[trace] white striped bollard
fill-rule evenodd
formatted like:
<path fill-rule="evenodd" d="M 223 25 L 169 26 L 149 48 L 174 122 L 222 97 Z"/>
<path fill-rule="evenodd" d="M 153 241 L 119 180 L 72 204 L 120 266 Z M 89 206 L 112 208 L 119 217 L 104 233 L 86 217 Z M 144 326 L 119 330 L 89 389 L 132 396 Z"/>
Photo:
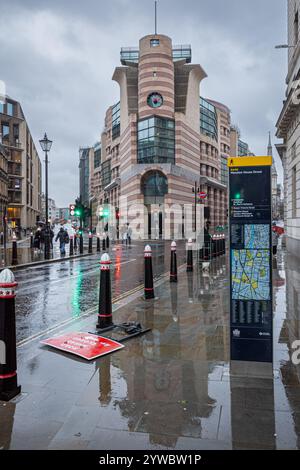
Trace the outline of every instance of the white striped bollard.
<path fill-rule="evenodd" d="M 15 291 L 17 284 L 15 281 L 13 273 L 8 269 L 4 269 L 0 274 L 0 400 L 9 401 L 21 392 L 21 388 L 17 383 L 17 370 L 16 347 L 16 335 L 15 312 Z"/>
<path fill-rule="evenodd" d="M 17 264 L 18 260 L 17 249 L 17 238 L 14 231 L 12 239 L 12 265 L 13 265 Z"/>
<path fill-rule="evenodd" d="M 170 282 L 177 282 L 177 263 L 176 246 L 176 242 L 174 241 L 172 241 L 171 246 L 171 251 L 170 270 Z"/>
<path fill-rule="evenodd" d="M 89 231 L 89 240 L 88 249 L 88 253 L 91 254 L 92 252 L 92 248 L 93 236 L 91 231 Z"/>
<path fill-rule="evenodd" d="M 188 272 L 192 272 L 193 270 L 193 243 L 191 238 L 189 238 L 187 244 L 187 264 L 186 271 Z"/>
<path fill-rule="evenodd" d="M 113 325 L 112 316 L 112 305 L 111 288 L 110 269 L 111 261 L 109 256 L 106 252 L 101 256 L 100 267 L 100 281 L 99 304 L 98 317 L 97 328 L 102 329 L 107 328 Z"/>
<path fill-rule="evenodd" d="M 152 262 L 152 250 L 150 246 L 151 245 L 146 245 L 144 251 L 144 291 L 145 299 L 153 299 L 154 297 L 153 277 Z"/>

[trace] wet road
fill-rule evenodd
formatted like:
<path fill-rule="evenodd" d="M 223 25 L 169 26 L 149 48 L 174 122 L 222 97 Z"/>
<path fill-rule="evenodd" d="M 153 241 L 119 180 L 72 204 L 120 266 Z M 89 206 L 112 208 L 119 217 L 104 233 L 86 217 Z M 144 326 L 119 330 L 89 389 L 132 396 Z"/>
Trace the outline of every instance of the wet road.
<path fill-rule="evenodd" d="M 99 266 L 100 254 L 95 254 L 84 258 L 39 266 L 16 271 L 15 275 L 18 285 L 16 304 L 17 342 L 19 342 L 38 334 L 58 324 L 71 319 L 75 319 L 88 312 L 93 311 L 98 306 L 100 273 Z M 115 245 L 110 248 L 110 254 L 112 262 L 111 269 L 112 292 L 113 300 L 142 284 L 144 273 L 144 264 L 143 255 L 144 243 L 136 242 L 130 247 L 120 244 Z M 170 242 L 152 242 L 153 258 L 153 272 L 156 277 L 168 271 L 170 259 Z M 178 266 L 185 261 L 185 244 L 179 241 L 177 250 Z"/>

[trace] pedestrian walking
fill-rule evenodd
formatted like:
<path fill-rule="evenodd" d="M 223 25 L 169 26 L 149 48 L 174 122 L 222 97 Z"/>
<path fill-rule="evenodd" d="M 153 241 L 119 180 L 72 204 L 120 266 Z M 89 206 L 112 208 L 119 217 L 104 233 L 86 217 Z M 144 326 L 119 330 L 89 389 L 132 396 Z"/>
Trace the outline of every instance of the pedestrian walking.
<path fill-rule="evenodd" d="M 65 246 L 68 242 L 69 244 L 69 236 L 67 230 L 62 227 L 61 227 L 55 239 L 56 243 L 59 239 L 60 252 L 63 257 L 66 253 L 65 250 Z"/>
<path fill-rule="evenodd" d="M 50 228 L 50 246 L 52 250 L 53 248 L 53 244 L 54 232 L 52 228 Z"/>
<path fill-rule="evenodd" d="M 126 231 L 127 233 L 126 226 L 124 225 L 122 225 L 120 231 L 120 235 L 122 244 L 124 244 L 124 242 L 126 242 L 127 235 Z"/>
<path fill-rule="evenodd" d="M 38 228 L 35 233 L 34 238 L 34 248 L 38 249 L 39 251 L 41 248 L 41 230 L 42 229 Z"/>
<path fill-rule="evenodd" d="M 132 228 L 131 228 L 129 223 L 127 223 L 127 236 L 128 244 L 131 245 L 132 232 Z"/>

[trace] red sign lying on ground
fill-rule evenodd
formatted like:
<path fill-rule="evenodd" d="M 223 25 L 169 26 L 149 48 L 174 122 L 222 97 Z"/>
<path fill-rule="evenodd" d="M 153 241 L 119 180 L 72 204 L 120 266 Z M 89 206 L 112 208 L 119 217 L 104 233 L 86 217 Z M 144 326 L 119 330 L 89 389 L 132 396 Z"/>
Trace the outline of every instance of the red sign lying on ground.
<path fill-rule="evenodd" d="M 103 337 L 87 333 L 80 332 L 78 333 L 71 332 L 64 335 L 51 338 L 41 341 L 41 343 L 52 347 L 78 356 L 88 360 L 92 360 L 120 349 L 125 346 L 113 340 Z"/>

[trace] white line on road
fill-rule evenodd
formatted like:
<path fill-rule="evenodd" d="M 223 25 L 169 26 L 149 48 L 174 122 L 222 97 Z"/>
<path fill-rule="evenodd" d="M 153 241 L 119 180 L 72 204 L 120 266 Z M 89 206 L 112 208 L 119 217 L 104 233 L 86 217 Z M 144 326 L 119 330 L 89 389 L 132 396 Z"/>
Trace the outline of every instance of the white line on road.
<path fill-rule="evenodd" d="M 75 279 L 79 277 L 83 274 L 84 275 L 88 275 L 100 271 L 100 261 L 99 263 L 99 267 L 95 269 L 91 270 L 82 272 L 76 275 L 70 275 L 66 277 L 58 279 L 56 279 L 50 280 L 52 279 L 42 281 L 41 283 L 35 283 L 34 280 L 29 281 L 22 284 L 22 285 L 30 283 L 34 283 L 34 287 L 38 285 L 40 285 L 46 282 L 51 282 L 51 284 L 60 283 L 65 282 L 63 281 Z M 28 289 L 32 289 L 33 285 L 22 288 L 22 287 L 18 289 L 18 292 L 23 292 Z M 136 259 L 131 259 L 133 260 L 130 260 L 119 263 L 119 265 L 122 265 L 130 263 L 136 261 Z"/>

